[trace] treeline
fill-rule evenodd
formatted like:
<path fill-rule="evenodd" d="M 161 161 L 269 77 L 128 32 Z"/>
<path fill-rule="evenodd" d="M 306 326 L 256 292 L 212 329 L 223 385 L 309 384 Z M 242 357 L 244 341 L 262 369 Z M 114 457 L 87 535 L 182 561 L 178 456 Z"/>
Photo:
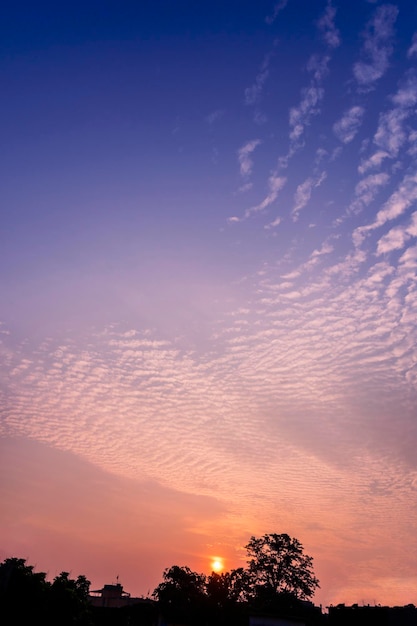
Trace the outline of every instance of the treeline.
<path fill-rule="evenodd" d="M 29 626 L 36 624 L 44 626 L 72 626 L 76 624 L 80 626 L 92 626 L 93 622 L 89 596 L 90 581 L 82 574 L 75 579 L 70 578 L 69 573 L 63 572 L 54 578 L 53 582 L 47 582 L 45 573 L 34 572 L 34 567 L 26 564 L 26 560 L 19 558 L 9 558 L 0 564 L 0 623 L 5 626 Z"/>
<path fill-rule="evenodd" d="M 213 573 L 208 576 L 191 571 L 188 567 L 173 566 L 164 572 L 162 581 L 153 592 L 153 596 L 157 599 L 162 613 L 168 622 L 194 624 L 246 624 L 248 614 L 265 613 L 303 616 L 317 612 L 311 603 L 306 601 L 312 597 L 319 583 L 313 572 L 313 558 L 304 554 L 302 543 L 286 534 L 267 534 L 259 538 L 252 537 L 246 547 L 248 563 L 246 568 L 239 568 L 221 574 Z"/>
<path fill-rule="evenodd" d="M 305 601 L 312 597 L 319 583 L 313 572 L 312 558 L 304 553 L 301 543 L 285 534 L 267 534 L 260 538 L 252 537 L 246 547 L 248 558 L 247 567 L 207 576 L 194 572 L 188 567 L 173 566 L 164 571 L 162 581 L 155 589 L 146 603 L 146 610 L 131 606 L 122 611 L 107 611 L 99 610 L 91 605 L 89 593 L 90 583 L 83 574 L 74 579 L 64 571 L 51 582 L 46 581 L 46 573 L 35 573 L 33 566 L 27 565 L 25 560 L 17 558 L 6 559 L 0 566 L 0 618 L 2 624 L 15 626 L 21 624 L 39 623 L 45 626 L 91 626 L 116 623 L 113 619 L 117 612 L 117 624 L 143 624 L 162 623 L 195 625 L 247 624 L 249 613 L 266 612 L 298 616 L 315 607 Z"/>
<path fill-rule="evenodd" d="M 62 572 L 49 583 L 44 572 L 38 573 L 22 558 L 9 558 L 0 564 L 0 625 L 5 626 L 29 626 L 36 624 L 48 626 L 252 626 L 269 623 L 301 624 L 311 626 L 417 626 L 417 609 L 412 605 L 401 607 L 363 607 L 338 605 L 325 614 L 310 601 L 320 584 L 314 574 L 312 558 L 305 554 L 299 541 L 284 534 L 267 534 L 259 538 L 252 537 L 246 546 L 248 566 L 221 573 L 212 572 L 209 576 L 192 571 L 188 566 L 172 566 L 163 572 L 162 581 L 148 598 L 136 599 L 131 598 L 118 608 L 93 605 L 90 595 L 90 581 L 83 575 L 71 579 L 69 572 Z"/>

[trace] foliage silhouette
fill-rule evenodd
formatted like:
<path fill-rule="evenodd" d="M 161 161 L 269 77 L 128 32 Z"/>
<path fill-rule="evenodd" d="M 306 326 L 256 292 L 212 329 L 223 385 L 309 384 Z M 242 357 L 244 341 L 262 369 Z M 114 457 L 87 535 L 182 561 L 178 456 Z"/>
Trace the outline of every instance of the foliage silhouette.
<path fill-rule="evenodd" d="M 199 623 L 201 614 L 204 610 L 206 603 L 206 577 L 202 574 L 195 573 L 187 566 L 182 567 L 175 565 L 170 568 L 166 569 L 163 574 L 163 582 L 158 585 L 152 594 L 158 601 L 164 615 L 170 620 L 176 622 Z"/>
<path fill-rule="evenodd" d="M 252 536 L 246 547 L 248 558 L 248 566 L 219 574 L 214 572 L 208 576 L 194 572 L 187 567 L 174 566 L 165 570 L 163 576 L 163 582 L 154 589 L 153 595 L 157 600 L 166 619 L 190 624 L 201 623 L 203 613 L 212 623 L 219 624 L 233 616 L 233 623 L 239 623 L 246 610 L 273 610 L 292 611 L 301 609 L 302 601 L 312 597 L 319 583 L 313 572 L 312 557 L 304 554 L 302 543 L 286 534 L 266 534 L 259 538 Z"/>
<path fill-rule="evenodd" d="M 248 569 L 251 589 L 249 593 L 253 596 L 259 598 L 271 597 L 276 594 L 283 594 L 299 599 L 307 599 L 312 597 L 319 583 L 313 572 L 313 558 L 303 553 L 303 546 L 298 540 L 286 534 L 266 534 L 259 538 L 252 536 L 246 547 L 249 558 Z"/>
<path fill-rule="evenodd" d="M 85 576 L 80 576 L 76 579 L 71 579 L 67 572 L 63 572 L 51 583 L 46 580 L 46 573 L 34 573 L 34 567 L 26 564 L 26 560 L 19 558 L 9 558 L 0 564 L 0 619 L 2 626 L 17 626 L 21 624 L 39 623 L 43 626 L 54 626 L 58 623 L 62 626 L 88 626 L 92 625 L 91 616 L 91 609 L 89 601 L 89 582 Z"/>

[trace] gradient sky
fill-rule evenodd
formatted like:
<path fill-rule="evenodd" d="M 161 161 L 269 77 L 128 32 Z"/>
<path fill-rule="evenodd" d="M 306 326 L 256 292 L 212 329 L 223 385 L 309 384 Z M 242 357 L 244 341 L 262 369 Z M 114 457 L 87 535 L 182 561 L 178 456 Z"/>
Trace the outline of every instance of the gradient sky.
<path fill-rule="evenodd" d="M 315 603 L 417 603 L 417 6 L 413 1 L 319 0 L 173 0 L 40 2 L 6 3 L 0 26 L 1 123 L 0 372 L 1 415 L 0 558 L 22 557 L 52 577 L 64 570 L 88 576 L 94 589 L 118 579 L 132 595 L 147 594 L 161 581 L 163 569 L 177 563 L 208 574 L 212 556 L 224 557 L 226 569 L 243 565 L 249 536 L 285 532 L 300 539 L 322 584 Z"/>

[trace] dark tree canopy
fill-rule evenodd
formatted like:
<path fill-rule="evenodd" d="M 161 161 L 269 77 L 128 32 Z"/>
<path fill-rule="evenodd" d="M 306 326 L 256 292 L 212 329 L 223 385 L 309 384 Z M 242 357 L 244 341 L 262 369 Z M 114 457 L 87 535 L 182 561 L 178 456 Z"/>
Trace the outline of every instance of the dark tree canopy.
<path fill-rule="evenodd" d="M 252 536 L 246 547 L 248 555 L 248 570 L 250 574 L 252 590 L 258 595 L 276 593 L 289 594 L 299 599 L 307 599 L 312 597 L 319 583 L 313 572 L 313 558 L 304 554 L 302 543 L 286 534 L 266 534 L 259 538 Z"/>
<path fill-rule="evenodd" d="M 165 616 L 172 620 L 185 621 L 189 623 L 199 623 L 199 612 L 204 608 L 206 596 L 205 592 L 206 578 L 203 574 L 199 574 L 192 571 L 188 566 L 181 567 L 176 565 L 165 570 L 163 574 L 163 582 L 158 585 L 152 594 L 158 601 Z"/>
<path fill-rule="evenodd" d="M 313 572 L 313 559 L 304 553 L 302 543 L 286 534 L 266 534 L 258 538 L 252 536 L 246 547 L 248 559 L 247 568 L 241 568 L 219 574 L 214 572 L 207 577 L 192 571 L 187 567 L 174 566 L 164 571 L 162 583 L 154 590 L 153 594 L 167 617 L 181 619 L 190 623 L 199 623 L 202 611 L 212 616 L 217 616 L 218 621 L 232 610 L 237 610 L 245 605 L 260 609 L 287 608 L 312 597 L 319 583 Z"/>
<path fill-rule="evenodd" d="M 27 565 L 25 559 L 17 558 L 9 558 L 0 564 L 0 622 L 6 626 L 39 623 L 43 626 L 67 625 L 90 626 L 91 622 L 89 594 L 89 582 L 85 576 L 80 576 L 73 580 L 67 572 L 63 572 L 51 583 L 46 580 L 46 574 L 42 572 L 36 573 L 33 566 Z"/>

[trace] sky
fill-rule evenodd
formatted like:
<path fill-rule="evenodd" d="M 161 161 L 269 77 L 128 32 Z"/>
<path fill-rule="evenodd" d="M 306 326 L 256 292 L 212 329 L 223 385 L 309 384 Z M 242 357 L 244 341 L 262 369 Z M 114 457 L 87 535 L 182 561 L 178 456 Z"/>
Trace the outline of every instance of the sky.
<path fill-rule="evenodd" d="M 188 0 L 22 2 L 5 5 L 0 26 L 1 126 L 0 359 L 0 558 L 21 557 L 52 578 L 62 571 L 87 575 L 94 590 L 117 580 L 133 595 L 147 595 L 161 582 L 164 569 L 176 563 L 209 575 L 214 556 L 229 570 L 246 564 L 245 545 L 253 534 L 286 533 L 302 542 L 321 584 L 314 603 L 417 604 L 417 5 L 408 1 L 277 0 L 196 2 Z"/>

